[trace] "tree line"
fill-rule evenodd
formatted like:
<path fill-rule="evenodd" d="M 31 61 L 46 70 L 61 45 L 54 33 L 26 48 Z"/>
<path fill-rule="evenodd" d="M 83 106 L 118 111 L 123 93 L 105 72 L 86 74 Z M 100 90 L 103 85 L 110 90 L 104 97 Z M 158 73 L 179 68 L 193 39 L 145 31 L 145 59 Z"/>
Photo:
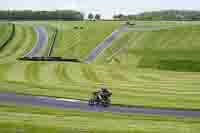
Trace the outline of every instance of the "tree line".
<path fill-rule="evenodd" d="M 84 18 L 84 16 L 81 12 L 70 10 L 64 10 L 48 11 L 40 11 L 24 10 L 19 11 L 13 10 L 9 10 L 7 11 L 0 11 L 0 19 L 7 20 L 78 20 L 76 21 L 85 19 Z"/>
<path fill-rule="evenodd" d="M 113 19 L 122 20 L 145 20 L 149 21 L 151 20 L 174 21 L 199 21 L 200 19 L 200 11 L 183 10 L 162 10 L 164 11 L 160 11 L 146 12 L 135 15 L 125 15 L 121 14 L 115 15 L 114 14 Z"/>

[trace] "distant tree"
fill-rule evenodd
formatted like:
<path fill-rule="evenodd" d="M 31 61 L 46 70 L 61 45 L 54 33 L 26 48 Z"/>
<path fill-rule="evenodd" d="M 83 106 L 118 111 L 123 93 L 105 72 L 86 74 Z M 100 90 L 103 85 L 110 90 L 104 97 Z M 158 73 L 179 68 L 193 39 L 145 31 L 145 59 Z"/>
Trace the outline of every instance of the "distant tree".
<path fill-rule="evenodd" d="M 116 14 L 113 17 L 113 19 L 118 20 L 130 20 L 128 21 L 137 20 L 146 20 L 150 21 L 154 20 L 159 21 L 157 20 L 166 21 L 200 21 L 200 11 L 184 10 L 160 10 L 162 11 L 158 11 L 146 12 L 134 15 L 128 14 L 130 15 Z"/>
<path fill-rule="evenodd" d="M 113 17 L 114 20 L 118 19 L 118 17 L 119 16 L 115 15 Z"/>
<path fill-rule="evenodd" d="M 95 16 L 95 20 L 100 20 L 101 19 L 101 15 L 100 14 L 96 14 Z"/>
<path fill-rule="evenodd" d="M 119 15 L 115 15 L 114 14 L 113 19 L 118 20 L 128 20 L 128 17 L 122 14 L 117 14 Z"/>
<path fill-rule="evenodd" d="M 125 15 L 121 14 L 120 14 L 117 16 L 121 19 L 125 17 Z"/>
<path fill-rule="evenodd" d="M 196 20 L 196 21 L 200 20 L 198 17 L 199 15 L 200 17 L 200 11 L 184 10 L 161 10 L 163 11 L 158 11 L 146 12 L 136 15 L 136 19 L 139 20 L 154 20 L 171 21 L 189 21 Z"/>
<path fill-rule="evenodd" d="M 54 20 L 58 19 L 67 20 L 83 20 L 84 18 L 83 14 L 81 12 L 70 10 L 64 10 L 48 11 L 40 11 L 24 10 L 10 10 L 4 11 L 6 10 L 0 10 L 0 21 L 1 19 L 18 20 Z"/>
<path fill-rule="evenodd" d="M 91 12 L 88 16 L 88 19 L 91 20 L 95 17 L 94 16 Z"/>

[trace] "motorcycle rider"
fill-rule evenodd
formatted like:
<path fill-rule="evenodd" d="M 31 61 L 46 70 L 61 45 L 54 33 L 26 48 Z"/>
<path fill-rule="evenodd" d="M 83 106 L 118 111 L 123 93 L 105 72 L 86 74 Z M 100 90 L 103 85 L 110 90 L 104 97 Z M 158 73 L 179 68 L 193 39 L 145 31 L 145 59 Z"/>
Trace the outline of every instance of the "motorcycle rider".
<path fill-rule="evenodd" d="M 112 92 L 106 88 L 101 88 L 101 90 L 94 92 L 93 93 L 94 97 L 95 95 L 95 99 L 100 100 L 107 100 L 110 96 L 111 98 Z"/>
<path fill-rule="evenodd" d="M 93 96 L 89 101 L 89 105 L 100 105 L 98 104 L 105 106 L 103 107 L 108 107 L 111 103 L 111 99 L 110 98 L 112 94 L 112 93 L 109 89 L 105 88 L 102 88 L 98 91 L 93 92 Z"/>
<path fill-rule="evenodd" d="M 94 92 L 93 93 L 94 99 L 98 100 L 98 101 L 102 99 L 101 94 L 100 96 L 100 91 L 96 91 Z"/>
<path fill-rule="evenodd" d="M 112 94 L 112 93 L 109 89 L 105 88 L 101 88 L 100 95 L 102 99 L 107 100 Z"/>

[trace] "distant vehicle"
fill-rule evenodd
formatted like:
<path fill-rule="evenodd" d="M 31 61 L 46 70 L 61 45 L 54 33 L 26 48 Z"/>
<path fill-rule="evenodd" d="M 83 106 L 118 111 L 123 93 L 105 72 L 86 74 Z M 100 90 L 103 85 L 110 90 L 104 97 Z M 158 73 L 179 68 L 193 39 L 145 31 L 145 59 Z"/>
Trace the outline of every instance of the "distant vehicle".
<path fill-rule="evenodd" d="M 75 26 L 74 29 L 77 30 L 81 30 L 85 28 L 82 26 Z"/>
<path fill-rule="evenodd" d="M 111 104 L 111 98 L 112 94 L 111 91 L 106 88 L 101 88 L 101 90 L 94 92 L 93 93 L 91 97 L 88 102 L 88 105 L 93 106 L 98 106 L 109 107 Z"/>
<path fill-rule="evenodd" d="M 74 29 L 79 29 L 79 27 L 77 26 L 75 26 Z"/>
<path fill-rule="evenodd" d="M 133 23 L 135 22 L 127 21 L 126 24 L 129 25 L 133 26 L 137 24 Z"/>

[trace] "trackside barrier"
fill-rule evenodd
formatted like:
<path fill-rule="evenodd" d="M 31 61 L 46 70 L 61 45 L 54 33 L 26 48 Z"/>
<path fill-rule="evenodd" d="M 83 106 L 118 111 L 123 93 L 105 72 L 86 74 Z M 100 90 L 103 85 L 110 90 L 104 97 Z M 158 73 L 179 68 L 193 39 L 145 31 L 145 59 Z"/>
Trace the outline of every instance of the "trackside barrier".
<path fill-rule="evenodd" d="M 20 57 L 22 58 L 18 58 L 18 60 L 27 61 L 47 61 L 62 62 L 69 62 L 80 63 L 82 62 L 77 59 L 65 59 L 61 57 Z"/>
<path fill-rule="evenodd" d="M 53 50 L 56 40 L 58 32 L 58 30 L 56 29 L 53 36 L 53 40 L 52 40 L 50 48 L 48 52 L 48 56 L 50 57 L 53 51 Z"/>

